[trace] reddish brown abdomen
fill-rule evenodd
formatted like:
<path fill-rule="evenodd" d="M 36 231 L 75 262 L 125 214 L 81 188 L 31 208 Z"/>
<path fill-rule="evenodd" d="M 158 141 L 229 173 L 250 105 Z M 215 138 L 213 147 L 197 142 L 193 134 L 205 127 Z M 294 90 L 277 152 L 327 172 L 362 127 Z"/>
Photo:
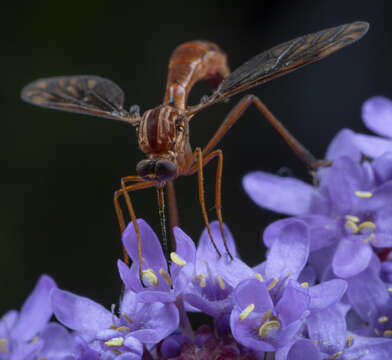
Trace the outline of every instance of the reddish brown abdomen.
<path fill-rule="evenodd" d="M 193 41 L 184 43 L 178 46 L 174 51 L 170 59 L 167 84 L 164 101 L 164 104 L 169 104 L 185 111 L 187 97 L 192 87 L 197 81 L 204 80 L 208 80 L 213 88 L 217 87 L 222 80 L 230 73 L 226 60 L 226 56 L 220 48 L 215 43 L 204 41 Z"/>

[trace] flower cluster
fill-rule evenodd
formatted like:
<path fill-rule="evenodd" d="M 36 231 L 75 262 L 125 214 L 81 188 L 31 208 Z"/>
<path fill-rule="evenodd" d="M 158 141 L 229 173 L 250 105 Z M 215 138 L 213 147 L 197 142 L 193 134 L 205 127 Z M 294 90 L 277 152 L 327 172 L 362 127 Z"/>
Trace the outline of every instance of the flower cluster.
<path fill-rule="evenodd" d="M 358 134 L 348 129 L 343 130 L 333 139 L 325 158 L 332 160 L 332 167 L 318 170 L 316 187 L 292 178 L 285 178 L 261 172 L 249 173 L 244 179 L 244 187 L 252 199 L 261 206 L 291 216 L 270 224 L 264 231 L 263 240 L 268 249 L 266 259 L 254 267 L 248 266 L 237 254 L 234 240 L 228 228 L 224 227 L 225 238 L 233 260 L 226 254 L 218 222 L 211 223 L 211 232 L 219 250 L 224 255 L 220 257 L 212 245 L 207 230 L 203 232 L 197 246 L 180 228 L 173 228 L 176 246 L 168 264 L 157 236 L 145 221 L 138 219 L 142 240 L 142 264 L 138 263 L 137 237 L 133 224 L 129 224 L 123 234 L 123 244 L 132 260 L 131 266 L 118 259 L 118 271 L 124 285 L 120 303 L 108 310 L 90 299 L 59 289 L 49 276 L 43 276 L 19 313 L 10 310 L 0 321 L 0 360 L 89 360 L 192 359 L 359 360 L 386 360 L 392 358 L 392 254 L 388 252 L 392 247 L 392 102 L 384 98 L 372 98 L 364 104 L 363 117 L 367 126 L 381 136 Z M 210 324 L 193 329 L 188 317 L 190 313 L 203 313 L 211 318 Z M 53 313 L 59 323 L 49 322 Z"/>

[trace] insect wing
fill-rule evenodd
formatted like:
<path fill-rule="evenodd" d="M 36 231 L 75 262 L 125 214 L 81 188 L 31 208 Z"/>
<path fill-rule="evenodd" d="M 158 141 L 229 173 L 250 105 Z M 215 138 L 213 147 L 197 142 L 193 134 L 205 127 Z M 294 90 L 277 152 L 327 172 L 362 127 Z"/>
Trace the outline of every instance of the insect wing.
<path fill-rule="evenodd" d="M 342 25 L 303 36 L 279 45 L 254 57 L 235 70 L 223 80 L 218 88 L 205 102 L 190 109 L 191 114 L 198 112 L 205 107 L 248 89 L 295 70 L 307 64 L 317 61 L 342 48 L 360 39 L 368 30 L 369 24 L 365 22 L 354 22 L 354 23 Z"/>
<path fill-rule="evenodd" d="M 54 77 L 36 80 L 25 87 L 22 91 L 21 96 L 23 100 L 36 105 L 44 107 L 67 111 L 126 121 L 129 122 L 129 113 L 123 109 L 124 95 L 120 87 L 110 80 L 96 76 L 83 75 L 79 76 Z"/>

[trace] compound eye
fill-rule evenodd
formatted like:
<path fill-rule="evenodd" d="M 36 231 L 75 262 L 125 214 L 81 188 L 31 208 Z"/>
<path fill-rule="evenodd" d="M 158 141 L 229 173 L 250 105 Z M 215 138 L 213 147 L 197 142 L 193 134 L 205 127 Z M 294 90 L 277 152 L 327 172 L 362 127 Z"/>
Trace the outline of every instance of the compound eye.
<path fill-rule="evenodd" d="M 176 165 L 172 162 L 168 160 L 159 160 L 156 165 L 155 170 L 156 177 L 160 180 L 164 181 L 168 181 L 174 179 L 176 176 L 177 168 L 176 170 Z"/>
<path fill-rule="evenodd" d="M 156 161 L 150 160 L 142 160 L 137 164 L 136 169 L 137 174 L 141 177 L 144 178 L 149 177 L 147 176 L 155 173 L 155 167 Z"/>

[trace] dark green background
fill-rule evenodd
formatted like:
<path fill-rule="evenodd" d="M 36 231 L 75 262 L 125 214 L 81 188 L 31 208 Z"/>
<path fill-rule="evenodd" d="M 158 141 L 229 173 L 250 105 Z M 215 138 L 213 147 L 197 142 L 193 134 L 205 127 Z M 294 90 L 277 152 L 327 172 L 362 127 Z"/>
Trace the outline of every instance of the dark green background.
<path fill-rule="evenodd" d="M 13 307 L 19 307 L 41 273 L 51 274 L 61 287 L 91 297 L 107 306 L 117 301 L 121 289 L 115 262 L 121 254 L 120 236 L 112 204 L 112 197 L 121 176 L 135 174 L 135 164 L 144 157 L 138 149 L 134 129 L 120 122 L 42 109 L 22 102 L 19 98 L 20 89 L 33 79 L 57 75 L 94 74 L 112 79 L 124 89 L 128 106 L 137 102 L 143 111 L 159 104 L 163 99 L 169 57 L 175 46 L 186 40 L 205 39 L 217 42 L 228 54 L 230 66 L 234 68 L 252 56 L 275 45 L 304 34 L 356 20 L 368 20 L 371 24 L 369 34 L 358 43 L 318 63 L 253 90 L 313 153 L 321 157 L 334 134 L 343 127 L 364 131 L 360 116 L 361 103 L 372 95 L 381 94 L 392 97 L 391 74 L 392 7 L 389 1 L 314 1 L 308 0 L 234 1 L 195 1 L 123 2 L 111 1 L 37 1 L 9 3 L 1 12 L 1 61 L 2 83 L 0 90 L 1 115 L 0 146 L 1 169 L 0 204 L 0 281 L 1 295 L 0 314 Z M 254 205 L 241 188 L 241 179 L 249 171 L 259 169 L 274 172 L 287 165 L 296 176 L 309 180 L 306 170 L 253 107 L 227 135 L 220 146 L 224 151 L 223 214 L 237 241 L 240 254 L 252 265 L 263 260 L 262 229 L 277 216 Z M 198 203 L 196 177 L 178 179 L 177 188 L 182 229 L 197 240 L 204 227 Z M 199 115 L 191 124 L 193 146 L 205 144 L 239 97 L 235 97 L 229 104 L 218 105 Z M 134 195 L 137 214 L 159 231 L 155 192 L 147 189 Z M 216 218 L 213 210 L 215 165 L 206 169 L 207 197 L 211 220 Z M 195 103 L 208 91 L 207 87 L 198 86 L 190 100 Z"/>

